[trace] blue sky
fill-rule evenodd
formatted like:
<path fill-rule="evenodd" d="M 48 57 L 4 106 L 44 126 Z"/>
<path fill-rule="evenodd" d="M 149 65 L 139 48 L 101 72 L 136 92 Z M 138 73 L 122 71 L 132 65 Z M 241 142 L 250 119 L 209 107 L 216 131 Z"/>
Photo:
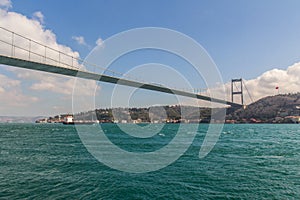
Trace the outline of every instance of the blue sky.
<path fill-rule="evenodd" d="M 96 44 L 97 38 L 104 40 L 120 32 L 134 28 L 147 27 L 160 27 L 172 29 L 183 33 L 191 37 L 204 47 L 219 68 L 224 82 L 228 82 L 232 78 L 241 77 L 249 81 L 250 88 L 260 87 L 262 80 L 269 82 L 271 74 L 276 78 L 270 87 L 280 83 L 280 77 L 287 74 L 286 80 L 290 80 L 288 67 L 300 61 L 300 14 L 299 10 L 300 1 L 294 0 L 281 1 L 273 0 L 267 0 L 261 1 L 257 0 L 247 1 L 229 0 L 223 1 L 211 0 L 204 1 L 196 0 L 182 1 L 184 0 L 164 1 L 159 0 L 143 1 L 134 0 L 126 1 L 81 0 L 67 1 L 56 0 L 46 1 L 27 0 L 17 1 L 12 0 L 9 8 L 6 8 L 7 12 L 17 13 L 30 19 L 34 18 L 33 13 L 39 12 L 43 15 L 42 29 L 50 30 L 55 34 L 57 43 L 69 47 L 74 51 L 79 52 L 81 58 L 85 58 Z M 40 94 L 28 89 L 33 83 L 29 80 L 25 81 L 13 73 L 6 70 L 0 72 L 8 78 L 21 81 L 23 92 L 28 96 L 42 98 Z M 80 37 L 84 39 L 84 43 L 79 44 L 74 37 Z M 255 97 L 261 97 L 264 91 L 260 91 Z M 33 114 L 46 114 L 46 110 L 39 112 Z M 29 115 L 28 111 L 24 111 L 23 115 Z M 10 2 L 7 0 L 0 0 L 0 2 Z M 51 114 L 58 111 L 52 109 Z M 53 94 L 57 97 L 62 94 Z M 284 91 L 290 91 L 286 87 Z M 9 114 L 6 110 L 3 114 Z M 273 91 L 268 94 L 273 94 Z"/>
<path fill-rule="evenodd" d="M 13 1 L 13 10 L 30 17 L 34 11 L 41 11 L 45 17 L 45 26 L 55 32 L 58 41 L 79 51 L 83 58 L 91 49 L 76 45 L 72 39 L 72 35 L 82 35 L 88 44 L 93 46 L 98 37 L 105 39 L 119 32 L 138 27 L 153 26 L 169 28 L 179 31 L 193 38 L 203 46 L 213 58 L 222 73 L 224 80 L 229 80 L 233 77 L 253 78 L 265 71 L 274 67 L 283 68 L 299 60 L 300 44 L 300 15 L 299 10 L 300 2 L 296 0 L 280 1 L 273 0 L 255 1 L 240 1 L 236 0 L 222 1 L 161 1 L 157 0 L 151 1 L 101 1 L 97 0 L 85 1 L 60 1 L 56 0 L 48 1 L 37 1 L 24 0 L 20 1 Z"/>

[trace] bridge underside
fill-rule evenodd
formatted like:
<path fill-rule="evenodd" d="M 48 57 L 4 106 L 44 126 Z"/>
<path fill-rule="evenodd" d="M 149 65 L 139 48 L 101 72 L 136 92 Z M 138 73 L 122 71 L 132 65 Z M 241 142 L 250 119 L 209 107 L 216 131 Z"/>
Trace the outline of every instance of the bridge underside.
<path fill-rule="evenodd" d="M 0 64 L 3 64 L 11 66 L 40 71 L 58 74 L 69 76 L 98 81 L 127 86 L 139 88 L 171 94 L 174 94 L 187 97 L 194 98 L 207 101 L 229 105 L 232 107 L 240 108 L 242 105 L 235 103 L 230 102 L 223 100 L 197 94 L 176 90 L 161 86 L 151 84 L 147 84 L 135 81 L 128 80 L 110 76 L 93 73 L 76 69 L 66 68 L 56 66 L 47 64 L 24 60 L 16 58 L 4 56 L 0 55 Z"/>

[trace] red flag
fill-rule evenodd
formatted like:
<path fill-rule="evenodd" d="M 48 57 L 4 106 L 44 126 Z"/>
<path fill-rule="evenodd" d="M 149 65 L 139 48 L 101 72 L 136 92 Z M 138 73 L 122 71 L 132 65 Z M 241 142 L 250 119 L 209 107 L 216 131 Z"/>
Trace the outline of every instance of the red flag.
<path fill-rule="evenodd" d="M 277 85 L 275 89 L 277 89 L 278 91 L 279 87 Z"/>

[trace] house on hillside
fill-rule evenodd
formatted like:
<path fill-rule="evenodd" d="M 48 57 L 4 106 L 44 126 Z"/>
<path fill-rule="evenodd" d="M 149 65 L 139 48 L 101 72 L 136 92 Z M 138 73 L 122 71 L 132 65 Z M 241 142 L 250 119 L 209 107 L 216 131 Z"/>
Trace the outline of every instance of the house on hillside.
<path fill-rule="evenodd" d="M 298 123 L 296 124 L 300 123 L 300 116 L 288 116 L 284 118 L 293 122 L 294 123 Z"/>

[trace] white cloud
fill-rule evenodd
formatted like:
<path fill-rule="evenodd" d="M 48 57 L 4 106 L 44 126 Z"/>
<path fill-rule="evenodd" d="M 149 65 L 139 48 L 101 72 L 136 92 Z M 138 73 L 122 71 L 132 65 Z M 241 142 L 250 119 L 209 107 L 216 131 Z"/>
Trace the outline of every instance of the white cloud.
<path fill-rule="evenodd" d="M 0 8 L 5 9 L 3 10 L 7 10 L 12 7 L 12 5 L 11 0 L 0 0 Z"/>
<path fill-rule="evenodd" d="M 16 87 L 19 87 L 20 86 L 20 82 L 19 80 L 15 80 L 11 79 L 4 75 L 0 74 L 0 87 L 8 89 Z"/>
<path fill-rule="evenodd" d="M 63 99 L 67 97 L 67 98 L 71 98 L 73 94 L 73 90 L 75 83 L 76 78 L 74 77 L 68 77 L 61 75 L 56 75 L 44 72 L 34 71 L 34 73 L 33 74 L 31 70 L 20 69 L 16 69 L 12 70 L 9 70 L 16 73 L 18 78 L 21 80 L 27 81 L 31 81 L 35 82 L 29 87 L 30 90 L 37 91 L 45 91 L 65 95 L 61 97 Z M 90 80 L 80 80 L 80 84 L 77 84 L 76 87 L 78 94 L 86 96 L 93 96 L 95 91 L 96 83 L 96 81 Z"/>
<path fill-rule="evenodd" d="M 52 75 L 47 75 L 47 79 L 45 80 L 44 78 L 39 80 L 35 83 L 31 85 L 30 89 L 32 90 L 39 91 L 45 91 L 66 95 L 62 98 L 68 97 L 72 97 L 73 93 L 73 89 L 75 82 L 75 78 L 56 77 Z M 83 81 L 81 79 L 80 85 L 76 85 L 76 89 L 81 95 L 88 96 L 93 96 L 95 91 L 96 83 L 96 82 L 91 80 L 87 80 Z"/>
<path fill-rule="evenodd" d="M 8 77 L 3 75 L 0 76 L 0 109 L 2 114 L 7 113 L 19 113 L 15 107 L 22 106 L 24 107 L 22 114 L 28 115 L 42 113 L 53 113 L 52 107 L 58 106 L 70 109 L 70 100 L 72 96 L 73 87 L 75 78 L 73 78 L 36 71 L 27 70 L 18 68 L 1 66 L 0 68 L 16 75 L 17 79 Z M 34 17 L 31 19 L 21 14 L 15 12 L 11 12 L 0 8 L 0 26 L 29 38 L 33 40 L 71 56 L 75 58 L 79 58 L 79 53 L 73 50 L 69 47 L 58 43 L 56 39 L 56 35 L 50 30 L 44 28 L 41 23 L 43 20 L 43 15 L 39 11 L 33 14 Z M 45 49 L 43 46 L 32 43 L 31 46 L 31 52 L 35 52 L 43 55 L 37 56 L 31 55 L 30 59 L 34 61 L 42 62 Z M 79 86 L 79 90 L 85 95 L 93 95 L 96 83 L 95 81 L 87 81 L 87 84 Z M 57 60 L 60 56 L 61 61 L 70 64 L 72 61 L 67 56 L 59 55 L 58 52 L 46 48 L 47 57 Z M 29 48 L 29 40 L 20 37 L 16 35 L 14 36 L 15 44 L 21 45 L 25 50 Z M 12 34 L 0 28 L 0 37 L 8 42 L 12 40 Z M 0 43 L 0 53 L 6 55 L 11 55 L 11 47 Z M 21 51 L 16 48 L 15 55 L 21 58 L 28 59 L 28 52 Z M 47 102 L 48 97 L 52 97 L 58 99 L 58 102 Z M 45 95 L 42 95 L 41 91 L 46 91 Z M 80 66 L 75 61 L 74 65 Z M 2 6 L 4 0 L 0 0 Z M 31 94 L 31 96 L 26 94 Z M 35 104 L 38 100 L 39 102 Z"/>
<path fill-rule="evenodd" d="M 22 90 L 21 83 L 19 80 L 15 80 L 4 75 L 0 74 L 0 94 L 1 92 L 0 99 L 0 110 L 3 110 L 8 108 L 12 108 L 16 107 L 17 108 L 29 106 L 29 105 L 38 101 L 39 100 L 38 98 L 27 95 L 24 94 Z"/>
<path fill-rule="evenodd" d="M 300 92 L 300 63 L 295 63 L 294 65 L 290 66 L 285 70 L 275 69 L 273 69 L 264 73 L 255 79 L 245 81 L 245 83 L 254 99 L 258 99 L 267 96 L 277 94 L 277 90 L 275 89 L 278 85 L 279 89 L 279 93 L 291 93 Z"/>
<path fill-rule="evenodd" d="M 251 100 L 250 95 L 255 102 L 256 101 L 263 97 L 275 95 L 279 93 L 283 94 L 300 92 L 300 61 L 290 66 L 286 69 L 273 69 L 265 72 L 256 78 L 249 80 L 244 80 L 244 98 L 245 104 L 250 104 Z M 226 91 L 226 99 L 231 102 L 231 83 L 229 82 L 224 84 Z M 210 92 L 217 94 L 222 92 L 221 87 L 211 88 Z M 237 95 L 236 103 L 241 103 Z M 249 97 L 246 87 L 249 90 L 250 96 Z M 279 86 L 279 91 L 275 89 Z"/>
<path fill-rule="evenodd" d="M 65 63 L 69 65 L 73 64 L 77 66 L 77 62 L 72 61 L 71 57 L 75 58 L 79 58 L 79 53 L 73 50 L 69 47 L 64 45 L 58 44 L 56 40 L 56 35 L 50 30 L 43 27 L 41 23 L 38 19 L 31 19 L 21 14 L 15 12 L 11 12 L 4 10 L 0 10 L 0 26 L 12 31 L 39 43 L 43 44 L 43 46 L 33 42 L 32 41 L 30 46 L 31 54 L 31 60 L 40 62 L 44 60 L 43 55 L 44 57 L 46 51 L 47 60 L 46 61 L 50 64 L 55 62 L 51 60 L 57 60 L 61 59 Z M 18 45 L 23 48 L 29 50 L 29 40 L 16 35 L 15 34 L 14 38 L 14 44 Z M 19 48 L 14 48 L 14 55 L 24 59 L 28 59 L 28 52 L 24 51 Z M 1 38 L 9 43 L 12 41 L 12 35 L 10 32 L 0 29 Z M 4 54 L 11 55 L 11 46 L 4 44 L 0 44 L 0 53 Z M 56 51 L 62 52 L 70 56 L 64 56 Z M 51 47 L 49 48 L 45 48 L 44 45 Z M 51 48 L 58 51 L 51 50 Z"/>
<path fill-rule="evenodd" d="M 98 46 L 102 46 L 103 44 L 103 40 L 99 37 L 96 41 L 96 45 Z"/>
<path fill-rule="evenodd" d="M 42 24 L 44 24 L 44 14 L 43 16 L 42 12 L 38 11 L 36 12 L 34 12 L 33 15 L 33 19 L 37 20 L 38 21 Z"/>
<path fill-rule="evenodd" d="M 82 36 L 72 36 L 72 39 L 76 41 L 79 45 L 83 45 L 86 46 L 87 44 L 85 41 L 84 37 Z"/>
<path fill-rule="evenodd" d="M 13 40 L 15 45 L 27 50 L 30 48 L 30 60 L 40 62 L 45 62 L 45 61 L 49 64 L 58 64 L 54 61 L 59 61 L 66 64 L 63 66 L 72 65 L 76 67 L 79 66 L 75 59 L 71 58 L 79 58 L 79 53 L 73 50 L 69 47 L 64 45 L 58 44 L 56 40 L 56 35 L 50 30 L 44 28 L 40 22 L 43 17 L 42 13 L 37 12 L 33 15 L 40 19 L 31 19 L 21 14 L 0 9 L 0 27 L 4 27 L 4 28 L 19 34 L 23 36 L 31 39 L 31 41 L 37 41 L 35 42 L 30 42 L 30 40 L 16 35 L 12 36 L 12 33 L 4 29 L 0 29 L 1 39 L 9 43 Z M 0 49 L 0 53 L 4 55 L 13 55 L 22 59 L 29 59 L 29 52 L 16 47 L 13 52 L 11 46 L 1 42 Z M 58 51 L 62 52 L 65 54 L 58 53 Z M 43 58 L 46 54 L 47 59 Z"/>

